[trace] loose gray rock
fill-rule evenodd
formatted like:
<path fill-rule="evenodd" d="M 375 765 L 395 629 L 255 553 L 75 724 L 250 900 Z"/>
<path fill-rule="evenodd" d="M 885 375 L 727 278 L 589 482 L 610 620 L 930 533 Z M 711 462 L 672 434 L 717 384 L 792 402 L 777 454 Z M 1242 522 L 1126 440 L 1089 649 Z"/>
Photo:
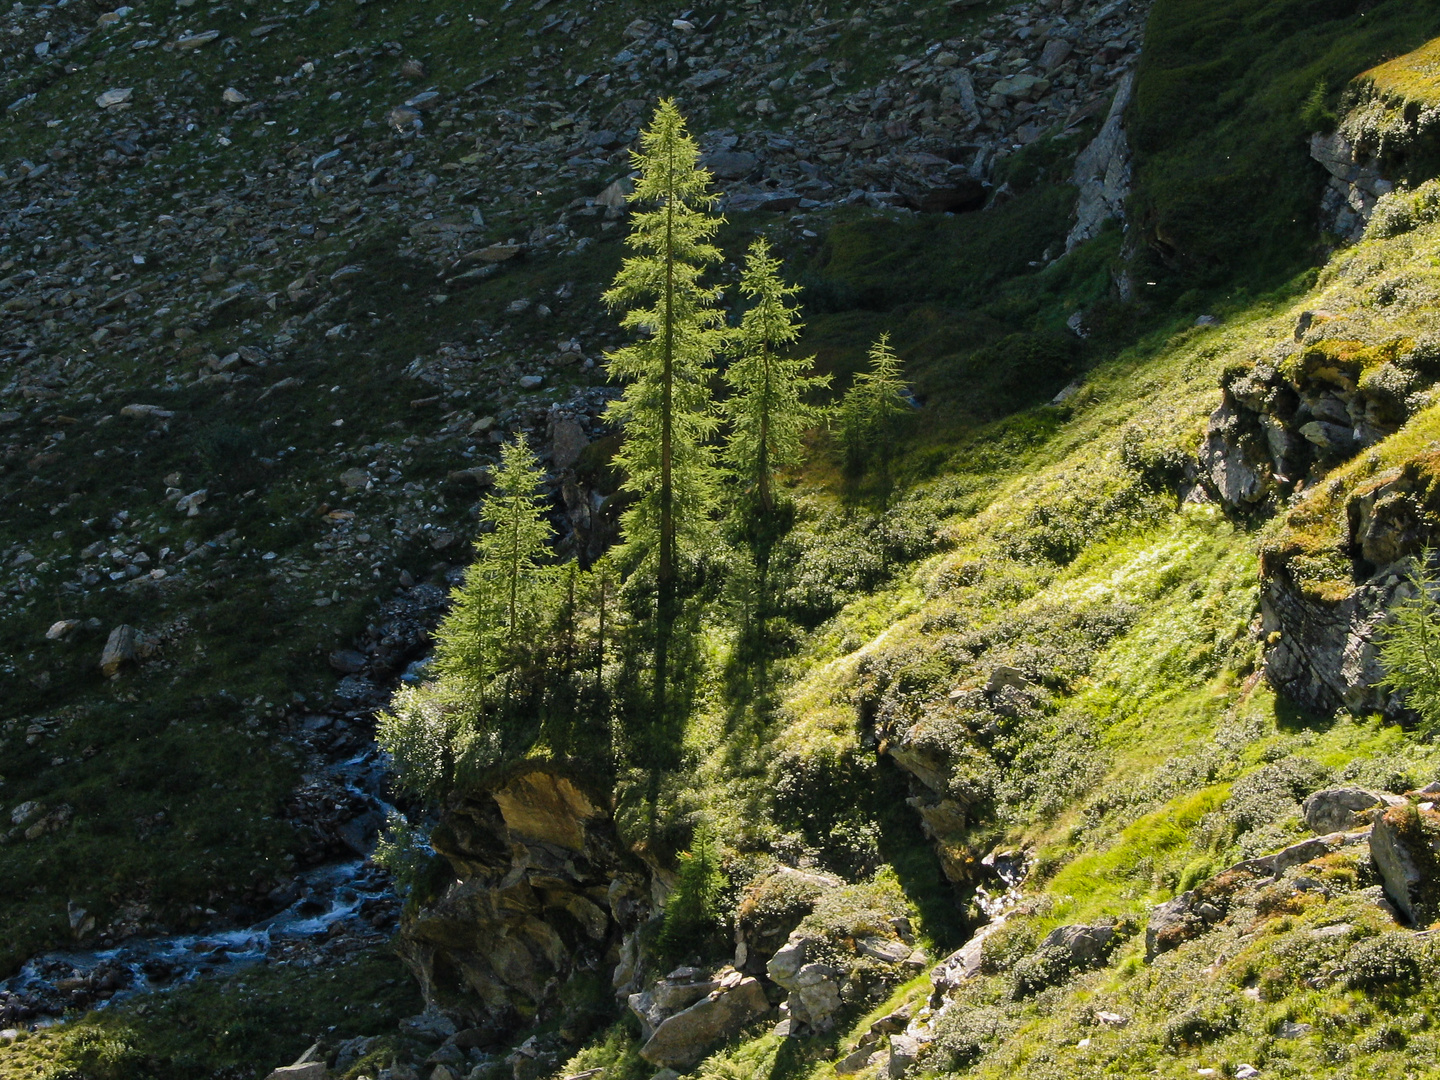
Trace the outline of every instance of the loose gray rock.
<path fill-rule="evenodd" d="M 1413 818 L 1403 809 L 1393 808 L 1377 820 L 1370 834 L 1369 845 L 1373 861 L 1382 878 L 1385 895 L 1412 926 L 1427 923 L 1440 911 L 1440 890 L 1427 871 L 1435 863 L 1440 844 L 1435 838 L 1440 817 L 1433 811 L 1416 811 Z"/>
<path fill-rule="evenodd" d="M 640 1050 L 641 1056 L 651 1064 L 676 1068 L 689 1068 L 715 1043 L 731 1036 L 770 1010 L 761 982 L 752 977 L 742 977 L 732 985 L 719 989 L 704 999 L 663 1021 Z"/>
<path fill-rule="evenodd" d="M 1364 789 L 1353 787 L 1339 787 L 1318 791 L 1307 797 L 1303 804 L 1302 809 L 1307 826 L 1318 835 L 1347 831 L 1354 828 L 1359 824 L 1357 813 L 1386 805 L 1380 797 Z"/>

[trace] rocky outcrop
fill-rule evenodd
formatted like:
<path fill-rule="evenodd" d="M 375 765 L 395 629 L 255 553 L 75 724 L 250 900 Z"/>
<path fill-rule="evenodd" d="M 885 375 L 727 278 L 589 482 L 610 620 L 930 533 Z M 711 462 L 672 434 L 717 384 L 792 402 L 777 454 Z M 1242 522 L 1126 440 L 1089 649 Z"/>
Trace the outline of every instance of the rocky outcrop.
<path fill-rule="evenodd" d="M 1070 251 L 1097 235 L 1106 222 L 1124 218 L 1124 205 L 1130 194 L 1132 171 L 1131 153 L 1124 125 L 1124 117 L 1133 96 L 1135 75 L 1131 72 L 1124 75 L 1117 86 L 1105 123 L 1093 141 L 1077 158 L 1072 179 L 1080 193 L 1076 213 L 1076 221 L 1067 238 L 1065 250 Z"/>
<path fill-rule="evenodd" d="M 1264 665 L 1269 682 L 1308 710 L 1381 710 L 1394 717 L 1404 714 L 1403 703 L 1380 690 L 1376 643 L 1392 601 L 1407 588 L 1408 560 L 1440 535 L 1440 455 L 1426 450 L 1392 468 L 1347 477 L 1341 486 L 1322 480 L 1336 467 L 1394 434 L 1428 402 L 1439 352 L 1432 340 L 1395 337 L 1374 341 L 1373 329 L 1353 319 L 1318 310 L 1300 314 L 1292 338 L 1271 348 L 1268 354 L 1224 374 L 1220 406 L 1211 415 L 1195 460 L 1202 489 L 1232 512 L 1254 517 L 1291 505 L 1286 524 L 1262 545 L 1261 632 L 1269 644 Z"/>
<path fill-rule="evenodd" d="M 1213 496 L 1233 509 L 1273 508 L 1281 497 L 1300 489 L 1337 464 L 1396 432 L 1424 402 L 1416 394 L 1432 382 L 1436 373 L 1431 345 L 1400 338 L 1373 345 L 1350 337 L 1365 331 L 1326 311 L 1306 311 L 1297 319 L 1293 342 L 1285 342 L 1251 364 L 1225 373 L 1221 404 L 1210 417 L 1199 454 L 1202 475 Z"/>
<path fill-rule="evenodd" d="M 634 930 L 651 915 L 650 882 L 644 866 L 621 847 L 611 821 L 607 794 L 593 789 L 583 770 L 532 761 L 511 770 L 484 790 L 451 804 L 431 837 L 436 850 L 448 860 L 457 879 L 438 897 L 403 922 L 401 954 L 419 980 L 426 998 L 474 1021 L 502 1028 L 557 1013 L 563 981 L 578 971 L 613 971 L 622 983 L 635 978 Z"/>
<path fill-rule="evenodd" d="M 1385 895 L 1408 922 L 1417 927 L 1427 926 L 1440 917 L 1440 814 L 1432 809 L 1421 809 L 1408 803 L 1392 807 L 1374 823 L 1369 839 L 1371 856 L 1384 884 Z"/>
<path fill-rule="evenodd" d="M 1379 161 L 1370 153 L 1358 147 L 1343 133 L 1338 131 L 1329 134 L 1315 133 L 1310 140 L 1310 157 L 1324 167 L 1329 176 L 1321 204 L 1322 220 L 1328 230 L 1344 240 L 1354 242 L 1362 237 L 1379 198 L 1395 190 L 1395 184 L 1383 176 Z"/>
<path fill-rule="evenodd" d="M 924 968 L 930 962 L 924 951 L 915 947 L 908 926 L 901 923 L 891 935 L 874 930 L 858 934 L 821 933 L 802 924 L 766 964 L 767 977 L 788 994 L 780 1006 L 785 1033 L 795 1035 L 831 1030 L 843 1005 L 882 998 L 887 989 Z"/>
<path fill-rule="evenodd" d="M 788 1016 L 795 1023 L 819 1031 L 829 1029 L 832 1017 L 841 1006 L 840 983 L 843 974 L 837 966 L 819 962 L 807 962 L 807 954 L 814 954 L 819 943 L 818 939 L 796 932 L 766 965 L 769 978 L 789 992 L 786 1003 Z"/>
<path fill-rule="evenodd" d="M 715 1044 L 734 1035 L 771 1010 L 762 983 L 729 967 L 709 977 L 697 969 L 681 968 L 656 983 L 650 991 L 632 996 L 628 1004 L 641 1021 L 645 1041 L 639 1052 L 644 1059 L 658 1067 L 689 1068 Z"/>
<path fill-rule="evenodd" d="M 1291 575 L 1282 569 L 1266 578 L 1261 598 L 1262 630 L 1272 642 L 1265 655 L 1264 670 L 1269 683 L 1299 705 L 1321 713 L 1343 708 L 1359 713 L 1378 710 L 1394 716 L 1405 713 L 1403 702 L 1374 685 L 1384 674 L 1378 659 L 1379 635 L 1388 618 L 1388 610 L 1398 590 L 1407 586 L 1396 574 L 1355 588 L 1339 599 L 1314 594 L 1300 587 Z"/>
<path fill-rule="evenodd" d="M 1440 42 L 1432 41 L 1419 49 L 1375 67 L 1353 80 L 1342 97 L 1339 123 L 1333 133 L 1318 132 L 1311 137 L 1310 154 L 1330 174 L 1322 201 L 1322 222 L 1328 230 L 1346 242 L 1361 239 L 1380 199 L 1396 190 L 1397 184 L 1413 185 L 1433 177 L 1440 168 L 1440 88 L 1433 75 L 1440 56 Z"/>
<path fill-rule="evenodd" d="M 1408 714 L 1402 699 L 1376 686 L 1384 675 L 1377 653 L 1392 604 L 1414 594 L 1415 584 L 1409 579 L 1410 561 L 1440 535 L 1440 455 L 1428 451 L 1360 482 L 1334 500 L 1344 525 L 1338 542 L 1327 547 L 1314 541 L 1313 512 L 1297 511 L 1297 521 L 1262 549 L 1262 572 L 1265 582 L 1261 600 L 1262 630 L 1271 642 L 1264 664 L 1268 680 L 1298 703 L 1313 710 L 1328 711 L 1343 707 L 1357 712 L 1378 710 L 1397 719 Z M 1331 564 L 1327 580 L 1317 581 L 1309 569 Z"/>

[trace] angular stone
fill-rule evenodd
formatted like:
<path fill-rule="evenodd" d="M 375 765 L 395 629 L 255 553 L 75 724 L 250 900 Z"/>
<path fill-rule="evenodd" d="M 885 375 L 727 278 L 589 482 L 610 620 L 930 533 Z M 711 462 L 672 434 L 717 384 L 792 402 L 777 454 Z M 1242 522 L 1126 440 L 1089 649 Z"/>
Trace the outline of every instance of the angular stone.
<path fill-rule="evenodd" d="M 367 659 L 364 654 L 354 650 L 337 650 L 329 655 L 328 661 L 331 667 L 335 670 L 345 674 L 355 674 L 363 671 L 367 664 Z"/>
<path fill-rule="evenodd" d="M 1440 915 L 1440 883 L 1435 870 L 1440 863 L 1440 815 L 1433 811 L 1424 811 L 1408 806 L 1390 809 L 1377 820 L 1370 834 L 1370 853 L 1383 882 L 1385 895 L 1412 925 L 1426 926 Z"/>
<path fill-rule="evenodd" d="M 65 619 L 52 623 L 45 635 L 46 640 L 62 640 L 67 637 L 82 624 L 80 620 L 74 619 Z"/>
<path fill-rule="evenodd" d="M 212 29 L 203 32 L 182 34 L 175 42 L 176 47 L 183 50 L 199 48 L 219 38 L 221 32 Z"/>
<path fill-rule="evenodd" d="M 641 1056 L 653 1065 L 688 1069 L 715 1043 L 731 1036 L 770 1010 L 761 982 L 752 977 L 744 977 L 734 986 L 716 993 L 663 1021 L 640 1050 Z"/>
<path fill-rule="evenodd" d="M 551 445 L 551 461 L 555 469 L 561 470 L 570 468 L 578 461 L 583 451 L 589 444 L 589 440 L 582 426 L 577 420 L 569 418 L 561 418 L 554 423 Z"/>
<path fill-rule="evenodd" d="M 751 174 L 758 166 L 758 159 L 754 154 L 742 151 L 728 150 L 706 155 L 702 160 L 701 164 L 712 172 L 719 180 L 740 180 Z"/>
<path fill-rule="evenodd" d="M 1072 250 L 1081 243 L 1097 235 L 1106 221 L 1123 217 L 1124 206 L 1130 192 L 1132 170 L 1128 140 L 1124 127 L 1124 115 L 1133 96 L 1135 75 L 1131 72 L 1126 74 L 1118 84 L 1105 122 L 1095 139 L 1077 157 L 1072 180 L 1080 190 L 1075 224 L 1067 238 L 1066 251 Z"/>
<path fill-rule="evenodd" d="M 1051 84 L 1048 80 L 1035 76 L 1021 74 L 997 81 L 992 88 L 992 94 L 1015 100 L 1034 100 L 1044 95 L 1049 89 Z"/>
<path fill-rule="evenodd" d="M 1059 66 L 1069 58 L 1074 49 L 1073 43 L 1061 38 L 1052 38 L 1046 44 L 1041 53 L 1038 63 L 1043 70 L 1049 71 Z"/>
<path fill-rule="evenodd" d="M 1302 806 L 1302 810 L 1307 826 L 1318 835 L 1347 831 L 1360 825 L 1357 813 L 1386 805 L 1385 801 L 1373 793 L 1357 787 L 1340 787 L 1318 791 L 1307 797 Z"/>
<path fill-rule="evenodd" d="M 805 964 L 805 958 L 808 948 L 815 943 L 814 939 L 796 933 L 791 935 L 789 941 L 776 952 L 766 965 L 767 976 L 773 981 L 786 987 Z"/>
<path fill-rule="evenodd" d="M 693 91 L 702 91 L 710 89 L 723 83 L 730 79 L 731 72 L 722 68 L 715 68 L 702 71 L 690 76 L 681 83 L 682 88 Z"/>
<path fill-rule="evenodd" d="M 596 205 L 617 209 L 626 206 L 629 196 L 634 192 L 634 180 L 629 175 L 618 179 L 610 184 L 595 197 Z"/>
<path fill-rule="evenodd" d="M 1357 447 L 1353 428 L 1320 420 L 1304 424 L 1299 430 L 1301 435 L 1322 450 L 1336 456 L 1349 456 Z"/>
<path fill-rule="evenodd" d="M 96 105 L 101 108 L 108 108 L 128 103 L 132 100 L 133 88 L 115 88 L 103 92 L 95 98 Z"/>
<path fill-rule="evenodd" d="M 891 1037 L 889 1055 L 886 1075 L 893 1080 L 898 1080 L 918 1060 L 922 1047 L 918 1040 L 908 1035 L 896 1034 Z"/>
<path fill-rule="evenodd" d="M 121 624 L 112 630 L 103 649 L 99 665 L 103 674 L 108 677 L 116 675 L 124 665 L 135 661 L 137 657 L 137 631 L 129 625 Z"/>
<path fill-rule="evenodd" d="M 732 196 L 727 206 L 728 210 L 739 213 L 761 210 L 780 211 L 792 210 L 800 205 L 801 195 L 792 191 L 778 190 Z"/>
<path fill-rule="evenodd" d="M 364 468 L 355 467 L 346 470 L 340 474 L 339 480 L 345 488 L 351 491 L 364 489 L 369 483 L 370 479 L 368 472 Z"/>
<path fill-rule="evenodd" d="M 279 1067 L 268 1074 L 265 1080 L 325 1080 L 328 1076 L 328 1071 L 323 1061 L 312 1061 Z"/>
<path fill-rule="evenodd" d="M 1076 925 L 1059 927 L 1051 931 L 1042 942 L 1042 947 L 1064 947 L 1069 953 L 1072 961 L 1079 966 L 1092 967 L 1102 965 L 1115 941 L 1115 933 L 1112 925 L 1100 924 L 1092 926 Z"/>

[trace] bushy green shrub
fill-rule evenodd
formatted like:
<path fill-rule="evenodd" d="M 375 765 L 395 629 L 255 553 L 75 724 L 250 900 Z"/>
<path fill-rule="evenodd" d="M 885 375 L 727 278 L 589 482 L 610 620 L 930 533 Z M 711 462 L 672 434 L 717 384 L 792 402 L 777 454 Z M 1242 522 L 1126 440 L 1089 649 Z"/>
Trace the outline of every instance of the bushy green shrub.
<path fill-rule="evenodd" d="M 1218 993 L 1204 995 L 1188 1008 L 1169 1019 L 1163 1026 L 1162 1041 L 1169 1050 L 1176 1051 L 1200 1046 L 1220 1038 L 1237 1029 L 1240 1021 L 1240 1006 L 1229 996 L 1232 992 L 1225 988 L 1223 997 Z"/>
<path fill-rule="evenodd" d="M 1298 814 L 1300 802 L 1312 792 L 1325 786 L 1330 778 L 1330 771 L 1307 758 L 1292 756 L 1254 770 L 1234 783 L 1223 811 L 1231 831 L 1231 838 L 1238 841 L 1250 833 L 1277 825 L 1285 819 Z"/>
<path fill-rule="evenodd" d="M 1440 221 L 1440 181 L 1430 180 L 1413 190 L 1402 187 L 1380 198 L 1375 207 L 1365 235 L 1367 240 L 1388 239 Z"/>
<path fill-rule="evenodd" d="M 1014 1033 L 1019 1025 L 1019 1018 L 1001 1006 L 977 1006 L 966 1008 L 951 1008 L 944 1015 L 937 1026 L 935 1052 L 940 1059 L 948 1062 L 949 1068 L 962 1069 L 975 1063 L 988 1050 Z"/>
<path fill-rule="evenodd" d="M 1402 991 L 1412 989 L 1420 983 L 1423 974 L 1428 974 L 1433 967 L 1428 961 L 1424 942 L 1408 932 L 1397 931 L 1362 940 L 1352 947 L 1344 959 L 1345 984 L 1352 989 L 1373 990 L 1381 989 Z"/>
<path fill-rule="evenodd" d="M 813 910 L 801 923 L 800 930 L 828 941 L 839 942 L 870 936 L 890 937 L 895 935 L 897 921 L 911 917 L 911 908 L 897 880 L 889 872 L 878 875 L 869 881 L 830 890 L 820 896 Z"/>

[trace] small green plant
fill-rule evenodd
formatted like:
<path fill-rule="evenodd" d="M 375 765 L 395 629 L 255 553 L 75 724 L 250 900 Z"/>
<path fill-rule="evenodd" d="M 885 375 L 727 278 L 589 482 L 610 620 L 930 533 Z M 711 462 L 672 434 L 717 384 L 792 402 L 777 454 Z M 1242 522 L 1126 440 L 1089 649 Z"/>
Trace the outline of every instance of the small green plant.
<path fill-rule="evenodd" d="M 678 956 L 703 945 L 719 926 L 719 899 L 728 881 L 720 866 L 719 849 L 710 827 L 703 822 L 696 826 L 690 850 L 679 855 L 678 881 L 666 904 L 663 928 L 660 937 L 660 945 L 667 955 Z"/>
<path fill-rule="evenodd" d="M 1328 82 L 1322 76 L 1315 84 L 1301 109 L 1301 120 L 1308 130 L 1326 132 L 1333 131 L 1337 121 L 1337 115 L 1329 106 L 1330 92 Z"/>
<path fill-rule="evenodd" d="M 1407 703 L 1421 718 L 1423 729 L 1429 735 L 1440 722 L 1440 605 L 1435 597 L 1440 591 L 1440 578 L 1433 569 L 1434 552 L 1427 548 L 1416 560 L 1410 578 L 1410 594 L 1397 600 L 1391 608 L 1391 622 L 1380 645 L 1379 657 L 1386 674 L 1377 685 L 1403 695 Z"/>

